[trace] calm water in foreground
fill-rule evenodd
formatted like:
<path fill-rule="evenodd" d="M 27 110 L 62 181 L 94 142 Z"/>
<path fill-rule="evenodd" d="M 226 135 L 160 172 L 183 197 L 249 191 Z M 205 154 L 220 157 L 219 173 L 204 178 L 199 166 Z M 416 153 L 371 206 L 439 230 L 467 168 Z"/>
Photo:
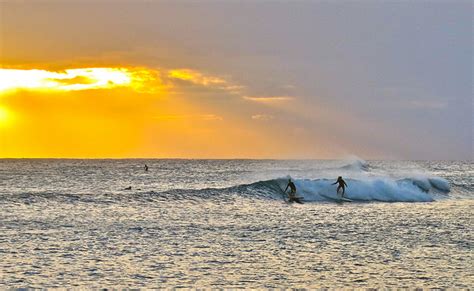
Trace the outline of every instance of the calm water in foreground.
<path fill-rule="evenodd" d="M 322 287 L 443 287 L 474 288 L 473 252 L 474 167 L 472 162 L 348 161 L 170 160 L 0 160 L 0 288 L 11 287 L 189 287 L 256 288 L 289 287 L 313 288 Z M 281 189 L 285 187 L 287 176 L 294 178 L 300 196 L 305 197 L 305 204 L 287 204 Z M 355 201 L 349 203 L 338 203 L 333 183 L 341 174 L 349 185 L 346 195 Z M 150 167 L 147 173 L 143 168 L 145 163 Z"/>

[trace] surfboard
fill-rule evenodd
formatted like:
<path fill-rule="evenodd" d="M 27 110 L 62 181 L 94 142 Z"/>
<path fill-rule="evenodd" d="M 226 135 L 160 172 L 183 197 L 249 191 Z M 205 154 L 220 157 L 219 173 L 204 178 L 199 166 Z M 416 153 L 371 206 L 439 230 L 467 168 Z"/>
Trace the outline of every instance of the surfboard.
<path fill-rule="evenodd" d="M 328 199 L 338 202 L 342 203 L 343 202 L 353 202 L 353 200 L 343 197 L 338 197 L 340 196 L 336 197 L 330 196 L 323 194 L 320 193 L 318 194 Z"/>
<path fill-rule="evenodd" d="M 295 202 L 301 204 L 303 204 L 303 197 L 293 197 L 295 198 L 290 198 L 288 201 L 288 203 L 292 203 Z"/>
<path fill-rule="evenodd" d="M 280 190 L 284 201 L 288 203 L 292 203 L 295 202 L 300 204 L 304 204 L 303 203 L 304 198 L 302 197 L 297 196 L 292 199 L 293 198 L 289 198 L 287 201 L 288 194 L 279 187 L 278 187 Z"/>

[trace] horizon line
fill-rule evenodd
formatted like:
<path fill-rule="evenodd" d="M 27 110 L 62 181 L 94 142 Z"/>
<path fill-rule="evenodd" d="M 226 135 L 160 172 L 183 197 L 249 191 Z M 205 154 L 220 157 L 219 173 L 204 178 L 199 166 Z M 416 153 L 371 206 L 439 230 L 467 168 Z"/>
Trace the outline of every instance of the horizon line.
<path fill-rule="evenodd" d="M 44 157 L 0 157 L 0 160 L 217 160 L 215 161 L 224 160 L 242 160 L 281 161 L 343 161 L 352 160 L 375 161 L 474 161 L 473 159 L 405 159 L 383 158 L 372 158 L 368 159 L 362 158 L 293 158 L 207 158 L 203 157 L 199 158 L 167 157 L 163 158 L 154 157 L 152 158 L 142 157 L 128 157 L 124 158 L 112 157 Z"/>

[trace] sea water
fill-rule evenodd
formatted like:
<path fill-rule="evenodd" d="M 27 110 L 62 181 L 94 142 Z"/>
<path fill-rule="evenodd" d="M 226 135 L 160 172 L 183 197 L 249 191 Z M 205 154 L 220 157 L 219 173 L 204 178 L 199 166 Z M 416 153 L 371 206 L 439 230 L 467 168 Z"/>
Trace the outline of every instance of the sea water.
<path fill-rule="evenodd" d="M 49 288 L 60 287 L 151 287 L 269 288 L 280 287 L 308 288 L 331 287 L 397 287 L 474 288 L 473 247 L 474 169 L 473 162 L 359 161 L 206 160 L 116 160 L 0 159 L 0 288 L 11 287 Z M 290 176 L 295 181 L 298 195 L 304 197 L 305 204 L 287 204 L 283 191 Z M 336 186 L 331 184 L 341 175 L 348 184 L 345 195 L 354 202 L 342 203 L 337 201 Z"/>

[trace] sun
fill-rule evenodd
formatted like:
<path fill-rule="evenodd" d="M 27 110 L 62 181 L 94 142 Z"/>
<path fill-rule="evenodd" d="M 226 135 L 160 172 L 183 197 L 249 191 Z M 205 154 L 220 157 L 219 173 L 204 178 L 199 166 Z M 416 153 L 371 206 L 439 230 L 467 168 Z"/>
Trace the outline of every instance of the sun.
<path fill-rule="evenodd" d="M 9 112 L 4 108 L 0 107 L 0 126 L 6 125 L 10 118 L 9 119 L 10 115 Z"/>

